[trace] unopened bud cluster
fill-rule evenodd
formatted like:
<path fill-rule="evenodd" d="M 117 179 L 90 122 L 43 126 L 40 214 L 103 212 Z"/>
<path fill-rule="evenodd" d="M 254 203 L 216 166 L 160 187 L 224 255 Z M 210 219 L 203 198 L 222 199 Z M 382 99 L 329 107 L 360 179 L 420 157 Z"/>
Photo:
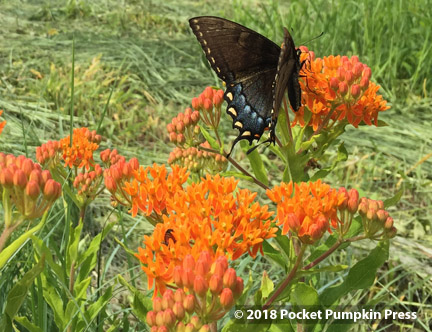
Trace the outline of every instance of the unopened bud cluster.
<path fill-rule="evenodd" d="M 100 158 L 103 163 L 108 167 L 117 163 L 117 162 L 124 161 L 125 161 L 125 157 L 119 154 L 117 150 L 118 149 L 109 150 L 111 149 L 106 149 L 100 153 Z"/>
<path fill-rule="evenodd" d="M 362 221 L 365 233 L 367 237 L 376 240 L 392 238 L 396 235 L 397 231 L 393 224 L 393 218 L 389 216 L 389 214 L 384 208 L 384 204 L 382 201 L 369 199 L 362 196 L 358 207 L 358 211 L 362 218 Z"/>
<path fill-rule="evenodd" d="M 341 60 L 342 65 L 338 68 L 336 77 L 331 78 L 329 83 L 332 90 L 345 102 L 354 101 L 358 99 L 364 91 L 368 88 L 372 72 L 370 68 L 367 65 L 360 62 L 357 56 L 354 56 L 349 59 L 348 57 L 342 55 Z"/>
<path fill-rule="evenodd" d="M 199 111 L 202 119 L 205 124 L 214 129 L 218 128 L 220 120 L 221 114 L 221 106 L 224 100 L 223 97 L 224 93 L 223 90 L 217 89 L 210 87 L 206 87 L 204 91 L 196 98 L 192 98 L 192 105 L 193 109 Z"/>
<path fill-rule="evenodd" d="M 170 141 L 174 143 L 178 146 L 187 147 L 195 146 L 199 144 L 200 140 L 199 136 L 200 132 L 199 126 L 197 124 L 200 118 L 200 115 L 198 111 L 194 111 L 190 108 L 187 108 L 184 113 L 180 113 L 172 119 L 171 123 L 167 125 L 167 130 L 169 135 Z"/>
<path fill-rule="evenodd" d="M 126 182 L 132 179 L 134 175 L 134 171 L 138 170 L 139 164 L 137 158 L 133 158 L 126 162 L 124 158 L 118 158 L 118 162 L 117 162 L 104 171 L 104 182 L 107 189 L 112 195 L 113 203 L 115 206 L 118 202 L 122 205 L 128 206 L 131 204 L 130 200 L 130 196 L 123 189 Z"/>
<path fill-rule="evenodd" d="M 77 190 L 78 195 L 77 198 L 83 206 L 94 200 L 100 188 L 102 181 L 102 175 L 103 171 L 100 165 L 96 164 L 93 171 L 85 171 L 84 173 L 80 173 L 74 178 L 73 185 Z"/>
<path fill-rule="evenodd" d="M 39 163 L 45 167 L 50 169 L 55 167 L 60 164 L 61 156 L 61 152 L 60 154 L 61 149 L 59 141 L 49 141 L 36 148 L 36 158 Z"/>
<path fill-rule="evenodd" d="M 34 219 L 42 216 L 44 212 L 48 210 L 56 199 L 60 197 L 61 193 L 61 185 L 51 178 L 51 173 L 47 170 L 42 170 L 41 166 L 23 155 L 16 157 L 10 154 L 6 155 L 0 152 L 0 190 L 3 200 L 3 206 L 5 210 L 5 224 L 7 226 L 13 223 L 11 212 L 15 209 L 24 219 Z"/>
<path fill-rule="evenodd" d="M 174 281 L 178 289 L 174 292 L 170 290 L 165 291 L 162 298 L 156 297 L 153 302 L 153 310 L 147 314 L 147 323 L 152 327 L 152 331 L 209 331 L 209 324 L 222 318 L 231 308 L 242 293 L 244 288 L 243 280 L 236 275 L 236 271 L 228 266 L 228 259 L 224 256 L 219 256 L 216 260 L 212 259 L 209 252 L 203 251 L 196 261 L 191 254 L 184 258 L 182 265 L 177 266 L 174 270 Z"/>
<path fill-rule="evenodd" d="M 181 165 L 193 172 L 198 172 L 202 170 L 212 174 L 221 172 L 226 169 L 228 160 L 224 156 L 210 152 L 194 147 L 183 149 L 176 147 L 169 155 L 168 163 Z M 209 149 L 211 148 L 209 143 L 206 141 L 199 146 Z"/>

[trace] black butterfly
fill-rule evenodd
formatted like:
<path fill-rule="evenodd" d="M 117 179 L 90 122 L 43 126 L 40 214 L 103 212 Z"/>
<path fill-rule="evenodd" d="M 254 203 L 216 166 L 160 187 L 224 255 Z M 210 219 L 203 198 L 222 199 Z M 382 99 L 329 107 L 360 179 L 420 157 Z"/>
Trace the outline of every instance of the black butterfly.
<path fill-rule="evenodd" d="M 281 48 L 273 42 L 256 32 L 234 22 L 219 17 L 203 16 L 190 19 L 189 23 L 201 46 L 212 68 L 216 73 L 226 84 L 224 99 L 228 102 L 227 113 L 233 118 L 233 127 L 240 130 L 239 136 L 234 140 L 229 156 L 238 140 L 247 139 L 251 145 L 254 139 L 259 140 L 266 129 L 270 129 L 270 137 L 266 142 L 276 142 L 275 130 L 278 114 L 285 91 L 287 88 L 290 104 L 296 112 L 301 105 L 301 88 L 298 80 L 301 67 L 300 57 L 301 51 L 295 49 L 293 40 L 286 28 L 284 28 L 284 41 Z"/>

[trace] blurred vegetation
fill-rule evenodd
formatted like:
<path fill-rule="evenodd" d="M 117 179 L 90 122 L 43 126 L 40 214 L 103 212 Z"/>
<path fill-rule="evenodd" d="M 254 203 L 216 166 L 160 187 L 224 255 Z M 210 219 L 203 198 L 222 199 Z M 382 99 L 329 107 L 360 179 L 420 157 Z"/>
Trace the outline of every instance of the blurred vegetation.
<path fill-rule="evenodd" d="M 432 256 L 432 163 L 430 159 L 432 150 L 432 83 L 429 77 L 432 66 L 432 13 L 430 0 L 408 1 L 377 0 L 347 1 L 328 0 L 308 1 L 194 1 L 190 0 L 168 1 L 133 0 L 63 1 L 4 1 L 0 5 L 0 107 L 8 124 L 0 137 L 1 151 L 33 157 L 36 146 L 48 140 L 67 136 L 69 129 L 72 45 L 75 40 L 75 89 L 74 106 L 75 126 L 85 125 L 94 130 L 109 99 L 109 107 L 99 132 L 107 139 L 102 144 L 102 148 L 118 148 L 123 155 L 138 157 L 142 164 L 165 163 L 172 148 L 168 142 L 165 126 L 175 114 L 189 106 L 191 98 L 198 95 L 207 85 L 221 85 L 205 61 L 199 45 L 188 27 L 188 18 L 199 15 L 221 16 L 246 25 L 280 44 L 283 25 L 289 28 L 297 45 L 305 44 L 320 57 L 332 54 L 355 55 L 372 68 L 372 79 L 382 86 L 380 91 L 393 107 L 379 117 L 387 123 L 388 127 L 349 129 L 344 137 L 351 158 L 326 180 L 336 186 L 356 187 L 363 194 L 375 199 L 390 199 L 403 185 L 405 194 L 392 212 L 400 235 L 393 241 L 392 260 L 377 282 L 389 293 L 353 294 L 353 301 L 363 296 L 376 297 L 379 302 L 387 295 L 403 309 L 408 302 L 420 308 L 425 308 L 432 292 L 430 260 Z M 124 236 L 130 229 L 130 248 L 136 248 L 145 230 L 136 220 L 128 220 Z M 121 262 L 116 263 L 112 254 L 108 260 L 112 276 L 122 267 Z M 269 156 L 265 164 L 276 175 L 280 172 Z M 93 218 L 104 220 L 105 214 L 95 206 Z M 230 120 L 226 115 L 223 126 L 234 136 Z M 262 262 L 256 262 L 259 271 L 272 268 Z M 323 162 L 331 162 L 336 152 Z M 241 153 L 237 158 L 246 163 Z M 112 241 L 107 248 L 116 246 Z M 322 31 L 323 36 L 314 40 Z"/>

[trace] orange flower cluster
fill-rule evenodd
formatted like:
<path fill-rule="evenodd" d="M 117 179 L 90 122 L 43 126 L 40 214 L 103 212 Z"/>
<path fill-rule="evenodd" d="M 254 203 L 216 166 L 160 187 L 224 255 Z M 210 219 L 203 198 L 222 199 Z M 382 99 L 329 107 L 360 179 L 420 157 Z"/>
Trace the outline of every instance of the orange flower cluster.
<path fill-rule="evenodd" d="M 6 121 L 2 121 L 1 123 L 0 121 L 0 135 L 1 133 L 2 132 L 4 127 L 5 127 L 6 123 Z M 0 116 L 2 115 L 3 111 L 4 110 L 0 110 Z"/>
<path fill-rule="evenodd" d="M 257 202 L 253 202 L 257 194 L 245 189 L 236 191 L 237 182 L 232 178 L 224 178 L 217 175 L 213 177 L 209 175 L 199 183 L 190 185 L 184 190 L 179 190 L 166 200 L 167 214 L 163 216 L 163 224 L 157 224 L 151 237 L 144 236 L 144 248 L 140 248 L 137 256 L 142 263 L 149 280 L 149 289 L 156 282 L 156 291 L 165 289 L 166 284 L 173 281 L 173 269 L 189 254 L 197 258 L 202 251 L 210 251 L 214 256 L 225 255 L 234 261 L 246 252 L 254 258 L 261 248 L 264 240 L 275 236 L 277 228 L 272 226 L 269 219 L 272 214 L 266 206 L 262 206 Z M 169 230 L 176 241 L 166 240 L 165 234 Z M 167 242 L 169 245 L 160 245 Z"/>
<path fill-rule="evenodd" d="M 201 117 L 204 123 L 210 127 L 216 129 L 219 125 L 221 114 L 221 106 L 224 100 L 223 97 L 224 93 L 223 90 L 217 89 L 210 87 L 206 87 L 204 91 L 196 98 L 192 98 L 192 106 L 194 110 L 200 111 Z"/>
<path fill-rule="evenodd" d="M 118 153 L 117 149 L 109 150 L 111 149 L 106 149 L 100 153 L 100 157 L 103 163 L 108 167 L 115 164 L 120 161 L 126 161 L 125 157 L 119 154 Z"/>
<path fill-rule="evenodd" d="M 172 119 L 171 123 L 167 125 L 167 130 L 169 135 L 170 141 L 180 146 L 196 146 L 201 141 L 199 138 L 200 130 L 197 124 L 200 118 L 200 115 L 198 111 L 194 111 L 193 112 L 191 108 L 187 108 L 184 113 L 180 113 Z"/>
<path fill-rule="evenodd" d="M 153 310 L 148 312 L 146 319 L 152 331 L 167 331 L 171 329 L 178 331 L 209 331 L 209 324 L 223 317 L 230 309 L 243 292 L 244 287 L 243 280 L 236 275 L 236 271 L 228 266 L 228 260 L 224 255 L 214 259 L 209 251 L 202 251 L 196 260 L 192 255 L 187 255 L 179 265 L 174 268 L 174 281 L 177 287 L 175 292 L 168 289 L 164 291 L 162 297 L 154 297 L 153 302 Z"/>
<path fill-rule="evenodd" d="M 98 149 L 101 140 L 101 136 L 96 134 L 96 131 L 91 131 L 87 128 L 83 127 L 84 128 L 77 128 L 73 130 L 72 142 L 72 146 L 70 146 L 70 135 L 60 140 L 60 146 L 62 150 L 62 157 L 65 162 L 65 166 L 82 168 L 83 167 L 88 170 L 90 167 L 94 165 L 93 152 Z"/>
<path fill-rule="evenodd" d="M 0 153 L 0 192 L 3 198 L 3 206 L 5 210 L 5 225 L 8 226 L 14 223 L 12 212 L 15 208 L 20 215 L 25 219 L 32 219 L 41 217 L 45 211 L 49 209 L 57 198 L 61 196 L 61 185 L 52 179 L 51 174 L 48 170 L 42 170 L 40 165 L 35 163 L 30 159 L 22 155 L 17 157 Z"/>
<path fill-rule="evenodd" d="M 132 215 L 135 216 L 140 209 L 145 215 L 149 216 L 153 213 L 159 216 L 166 213 L 167 200 L 171 199 L 178 191 L 182 191 L 182 185 L 188 180 L 188 174 L 185 168 L 174 165 L 172 168 L 172 172 L 168 174 L 164 164 L 160 166 L 153 164 L 153 166 L 144 168 L 143 165 L 133 172 L 133 179 L 125 183 L 123 190 L 131 196 L 132 208 Z"/>
<path fill-rule="evenodd" d="M 363 227 L 366 235 L 368 238 L 376 240 L 387 239 L 391 238 L 395 236 L 397 232 L 396 228 L 393 225 L 394 222 L 392 217 L 390 217 L 388 212 L 384 208 L 384 202 L 370 199 L 362 196 L 358 209 L 360 214 L 362 218 Z"/>
<path fill-rule="evenodd" d="M 349 58 L 345 56 L 331 56 L 322 58 L 315 58 L 314 52 L 310 51 L 305 47 L 301 47 L 302 51 L 302 61 L 306 61 L 300 74 L 306 77 L 300 80 L 304 107 L 299 109 L 292 124 L 293 126 L 297 123 L 304 127 L 304 111 L 305 107 L 313 114 L 309 124 L 315 130 L 321 126 L 326 125 L 329 118 L 333 121 L 339 121 L 346 120 L 356 127 L 362 122 L 368 125 L 378 125 L 378 113 L 389 109 L 381 95 L 376 95 L 380 87 L 370 81 L 371 69 L 366 65 L 360 62 L 357 56 Z"/>
<path fill-rule="evenodd" d="M 228 161 L 224 156 L 203 150 L 199 150 L 198 148 L 194 147 L 183 149 L 177 147 L 170 153 L 168 161 L 169 165 L 175 164 L 182 165 L 191 171 L 197 173 L 203 170 L 207 172 L 212 174 L 221 172 L 225 170 L 227 166 Z M 209 149 L 211 148 L 210 144 L 206 141 L 199 146 Z"/>
<path fill-rule="evenodd" d="M 286 234 L 289 231 L 296 235 L 303 243 L 312 244 L 321 238 L 326 231 L 330 229 L 330 225 L 336 229 L 341 221 L 338 217 L 338 207 L 346 205 L 347 196 L 343 193 L 333 189 L 328 185 L 319 181 L 298 184 L 284 183 L 267 191 L 267 195 L 271 200 L 277 204 L 277 218 L 279 225 L 283 225 L 282 234 Z"/>

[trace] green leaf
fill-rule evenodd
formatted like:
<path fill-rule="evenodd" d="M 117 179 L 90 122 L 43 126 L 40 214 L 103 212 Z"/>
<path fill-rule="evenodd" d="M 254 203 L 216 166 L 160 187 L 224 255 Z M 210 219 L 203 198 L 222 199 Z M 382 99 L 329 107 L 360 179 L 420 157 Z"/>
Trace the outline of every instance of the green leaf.
<path fill-rule="evenodd" d="M 146 317 L 148 310 L 149 312 L 152 308 L 152 303 L 151 299 L 146 297 L 137 289 L 131 285 L 120 275 L 116 276 L 121 284 L 127 288 L 128 288 L 130 292 L 134 295 L 134 298 L 132 304 L 132 308 L 133 312 L 137 315 L 140 320 L 144 322 L 146 321 Z"/>
<path fill-rule="evenodd" d="M 267 172 L 264 166 L 264 164 L 261 158 L 261 156 L 256 149 L 255 150 L 248 154 L 247 153 L 247 158 L 249 159 L 253 172 L 255 176 L 258 180 L 266 185 L 268 185 L 268 177 Z M 244 144 L 242 144 L 243 148 Z"/>
<path fill-rule="evenodd" d="M 13 254 L 18 251 L 21 246 L 30 238 L 30 236 L 42 228 L 46 221 L 48 215 L 47 211 L 43 216 L 41 221 L 37 225 L 26 232 L 20 236 L 14 241 L 0 252 L 0 269 L 2 268 Z"/>
<path fill-rule="evenodd" d="M 24 275 L 12 288 L 8 294 L 6 298 L 6 302 L 4 312 L 8 317 L 4 317 L 1 325 L 5 324 L 7 326 L 2 326 L 4 331 L 11 330 L 13 321 L 20 308 L 28 294 L 30 286 L 32 285 L 35 278 L 40 275 L 44 268 L 45 257 L 43 255 L 38 263 L 34 267 L 24 274 Z"/>
<path fill-rule="evenodd" d="M 62 331 L 66 327 L 67 321 L 65 318 L 65 314 L 63 310 L 63 302 L 53 285 L 47 281 L 45 274 L 41 274 L 41 278 L 43 289 L 43 296 L 48 305 L 50 306 L 54 314 L 54 320 L 57 327 Z"/>
<path fill-rule="evenodd" d="M 75 282 L 74 287 L 74 296 L 77 302 L 78 300 L 78 303 L 80 299 L 86 299 L 87 297 L 87 288 L 89 287 L 91 280 L 91 276 L 79 282 Z"/>
<path fill-rule="evenodd" d="M 204 127 L 205 126 L 200 126 L 200 130 L 205 139 L 209 142 L 210 146 L 217 151 L 219 151 L 220 148 L 218 143 L 217 142 Z"/>
<path fill-rule="evenodd" d="M 39 327 L 30 322 L 27 317 L 17 317 L 19 316 L 15 317 L 15 321 L 27 329 L 28 331 L 33 332 L 43 332 L 43 330 Z"/>
<path fill-rule="evenodd" d="M 395 206 L 400 200 L 404 192 L 404 186 L 401 186 L 401 187 L 395 195 L 389 199 L 385 200 L 384 203 L 385 208 L 392 207 L 390 206 Z"/>
<path fill-rule="evenodd" d="M 262 294 L 262 298 L 267 299 L 274 289 L 274 284 L 268 276 L 268 275 L 264 270 L 260 289 Z"/>
<path fill-rule="evenodd" d="M 309 286 L 302 282 L 300 282 L 294 285 L 291 293 L 291 297 L 292 303 L 301 308 L 309 308 L 319 306 L 319 302 L 317 290 L 310 286 Z"/>
<path fill-rule="evenodd" d="M 51 253 L 51 251 L 45 244 L 42 239 L 41 239 L 34 235 L 30 235 L 33 242 L 33 245 L 35 249 L 39 256 L 45 255 L 45 260 L 48 265 L 54 272 L 59 279 L 61 283 L 65 284 L 66 283 L 64 270 L 62 268 L 59 264 L 55 263 Z"/>
<path fill-rule="evenodd" d="M 320 295 L 320 302 L 327 306 L 331 306 L 335 302 L 344 295 L 353 290 L 364 289 L 371 287 L 374 281 L 376 275 L 377 269 L 383 265 L 388 258 L 389 252 L 389 241 L 382 241 L 377 244 L 376 248 L 373 249 L 368 256 L 354 265 L 350 270 L 346 278 L 342 284 L 327 289 Z"/>
<path fill-rule="evenodd" d="M 286 269 L 287 263 L 286 265 L 286 261 L 280 251 L 277 250 L 271 246 L 268 242 L 269 241 L 264 241 L 263 244 L 263 248 L 264 256 L 272 260 L 278 264 L 280 266 L 285 269 Z"/>
<path fill-rule="evenodd" d="M 93 321 L 96 317 L 100 311 L 104 309 L 111 299 L 112 297 L 113 286 L 109 286 L 104 292 L 103 295 L 98 298 L 97 301 L 92 304 L 87 308 L 85 312 L 86 316 L 88 316 L 89 320 L 89 321 Z"/>
<path fill-rule="evenodd" d="M 331 166 L 322 169 L 318 171 L 311 177 L 311 181 L 316 181 L 323 178 L 329 174 L 341 161 L 346 161 L 348 158 L 348 153 L 345 147 L 343 142 L 339 145 L 338 150 L 337 158 L 334 161 Z"/>
<path fill-rule="evenodd" d="M 78 251 L 81 233 L 83 225 L 83 223 L 81 223 L 74 229 L 71 221 L 70 225 L 70 229 L 72 230 L 69 235 L 69 240 L 68 244 L 66 260 L 67 269 L 68 277 L 70 272 L 72 264 L 76 264 L 76 262 L 78 258 Z"/>

